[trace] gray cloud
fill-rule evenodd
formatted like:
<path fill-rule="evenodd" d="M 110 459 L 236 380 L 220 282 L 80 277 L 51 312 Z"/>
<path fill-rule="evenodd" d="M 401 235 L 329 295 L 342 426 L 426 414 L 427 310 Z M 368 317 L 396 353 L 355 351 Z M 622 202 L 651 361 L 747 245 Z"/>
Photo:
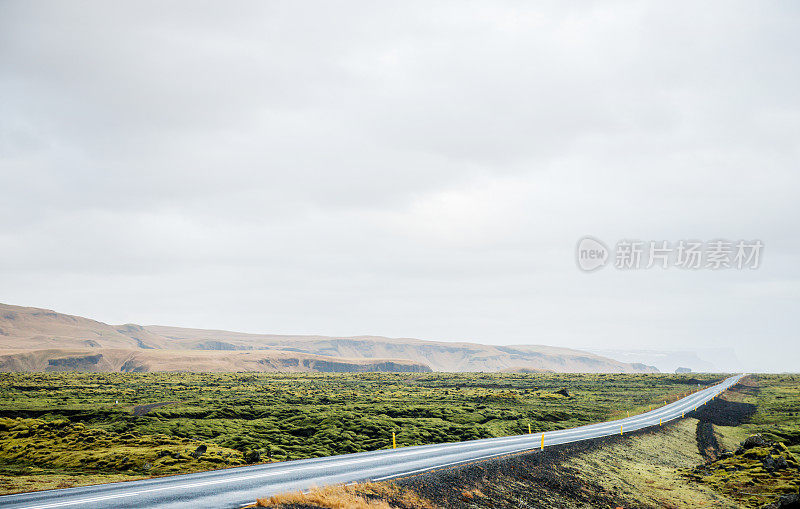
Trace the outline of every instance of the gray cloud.
<path fill-rule="evenodd" d="M 115 322 L 159 323 L 268 332 L 368 333 L 429 338 L 596 347 L 735 347 L 750 369 L 796 369 L 800 272 L 793 262 L 798 246 L 798 62 L 798 8 L 792 3 L 582 3 L 357 3 L 239 2 L 232 4 L 165 2 L 75 2 L 46 4 L 6 0 L 0 12 L 0 301 L 47 307 Z M 695 272 L 659 271 L 579 273 L 574 264 L 574 242 L 587 232 L 604 239 L 761 238 L 768 247 L 759 271 Z"/>

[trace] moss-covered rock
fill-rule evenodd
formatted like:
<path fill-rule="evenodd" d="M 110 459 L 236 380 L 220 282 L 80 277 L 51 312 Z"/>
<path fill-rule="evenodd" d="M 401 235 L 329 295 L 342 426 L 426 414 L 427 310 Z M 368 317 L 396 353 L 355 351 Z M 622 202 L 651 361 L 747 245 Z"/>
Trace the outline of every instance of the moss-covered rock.
<path fill-rule="evenodd" d="M 775 503 L 781 496 L 796 493 L 800 490 L 800 464 L 795 457 L 783 443 L 769 441 L 757 434 L 746 439 L 734 453 L 724 453 L 715 461 L 698 466 L 685 473 L 690 479 L 708 485 L 736 499 L 745 507 L 759 507 L 765 504 Z"/>
<path fill-rule="evenodd" d="M 149 435 L 127 432 L 120 434 L 63 420 L 46 421 L 40 419 L 0 418 L 0 462 L 23 464 L 45 468 L 56 468 L 108 474 L 125 472 L 158 475 L 205 470 L 217 468 L 221 465 L 240 465 L 245 463 L 237 451 L 212 444 L 207 444 L 183 438 L 169 437 L 165 435 Z"/>

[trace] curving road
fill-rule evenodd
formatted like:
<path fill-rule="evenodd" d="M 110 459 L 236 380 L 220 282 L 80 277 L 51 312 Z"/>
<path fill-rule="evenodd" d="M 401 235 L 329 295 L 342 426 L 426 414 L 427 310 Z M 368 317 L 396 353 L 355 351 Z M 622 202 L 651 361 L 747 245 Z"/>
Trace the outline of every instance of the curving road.
<path fill-rule="evenodd" d="M 512 453 L 540 449 L 542 441 L 542 433 L 394 449 L 243 467 L 145 480 L 0 496 L 0 507 L 9 509 L 94 508 L 193 508 L 197 507 L 236 508 L 252 503 L 258 498 L 281 492 L 301 490 L 314 486 L 370 480 L 380 481 Z M 738 382 L 745 375 L 737 375 L 682 399 L 649 412 L 618 420 L 544 433 L 544 447 L 607 436 L 654 426 L 680 418 Z"/>

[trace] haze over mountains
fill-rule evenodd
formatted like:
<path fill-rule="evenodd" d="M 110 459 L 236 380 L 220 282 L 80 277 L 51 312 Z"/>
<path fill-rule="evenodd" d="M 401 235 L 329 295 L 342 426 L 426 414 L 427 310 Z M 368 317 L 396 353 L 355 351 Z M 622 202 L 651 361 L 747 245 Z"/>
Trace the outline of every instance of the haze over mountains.
<path fill-rule="evenodd" d="M 698 347 L 691 350 L 667 350 L 592 348 L 586 350 L 602 356 L 608 356 L 628 363 L 642 363 L 656 367 L 659 371 L 672 373 L 679 368 L 688 368 L 695 372 L 711 372 L 720 373 L 727 372 L 732 373 L 744 371 L 743 364 L 738 358 L 734 349 L 729 347 L 707 348 Z"/>
<path fill-rule="evenodd" d="M 405 338 L 389 338 L 377 336 L 333 337 L 310 335 L 272 335 L 161 326 L 115 325 L 43 309 L 0 304 L 0 371 L 63 371 L 67 370 L 140 372 L 155 371 L 300 371 L 345 372 L 379 371 L 394 372 L 459 371 L 638 372 L 657 372 L 655 368 L 642 364 L 626 363 L 583 351 L 545 346 L 495 346 L 461 342 L 442 342 Z"/>

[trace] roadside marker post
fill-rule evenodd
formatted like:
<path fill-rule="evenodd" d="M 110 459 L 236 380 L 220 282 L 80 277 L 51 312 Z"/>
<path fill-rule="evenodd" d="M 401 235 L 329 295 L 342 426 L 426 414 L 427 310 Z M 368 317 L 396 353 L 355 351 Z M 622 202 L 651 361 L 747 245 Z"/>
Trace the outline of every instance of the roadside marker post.
<path fill-rule="evenodd" d="M 396 436 L 395 432 L 392 432 L 392 445 L 393 449 L 396 449 Z"/>
<path fill-rule="evenodd" d="M 541 438 L 541 450 L 545 449 L 544 448 L 544 433 L 542 433 Z"/>
<path fill-rule="evenodd" d="M 623 427 L 624 426 L 620 425 L 620 435 L 623 435 Z"/>
<path fill-rule="evenodd" d="M 529 422 L 528 425 L 528 434 L 531 434 L 532 433 L 531 428 L 531 426 Z"/>

